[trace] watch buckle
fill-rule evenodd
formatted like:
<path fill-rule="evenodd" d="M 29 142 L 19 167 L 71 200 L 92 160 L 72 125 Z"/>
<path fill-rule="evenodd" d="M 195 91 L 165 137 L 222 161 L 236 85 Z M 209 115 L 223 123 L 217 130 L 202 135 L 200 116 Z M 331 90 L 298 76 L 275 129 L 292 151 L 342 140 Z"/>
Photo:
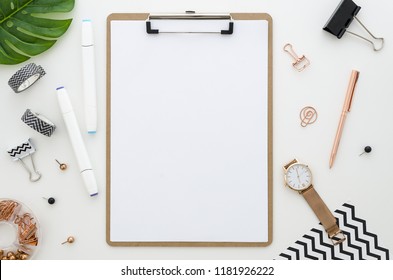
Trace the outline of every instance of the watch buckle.
<path fill-rule="evenodd" d="M 342 243 L 346 240 L 346 238 L 344 234 L 340 229 L 339 231 L 338 231 L 331 235 L 329 237 L 334 246 Z"/>

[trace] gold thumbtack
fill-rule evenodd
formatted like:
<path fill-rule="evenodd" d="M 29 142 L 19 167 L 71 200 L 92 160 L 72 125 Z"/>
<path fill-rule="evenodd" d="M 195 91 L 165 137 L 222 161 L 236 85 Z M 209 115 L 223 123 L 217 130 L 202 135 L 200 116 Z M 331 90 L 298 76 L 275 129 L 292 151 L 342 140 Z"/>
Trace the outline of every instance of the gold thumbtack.
<path fill-rule="evenodd" d="M 66 243 L 70 243 L 70 244 L 74 242 L 75 240 L 76 239 L 72 236 L 69 236 L 66 241 L 65 240 L 62 244 L 61 242 L 62 245 Z"/>
<path fill-rule="evenodd" d="M 63 171 L 67 169 L 67 165 L 64 163 L 60 163 L 56 158 L 55 160 L 59 165 L 60 169 L 63 170 Z"/>

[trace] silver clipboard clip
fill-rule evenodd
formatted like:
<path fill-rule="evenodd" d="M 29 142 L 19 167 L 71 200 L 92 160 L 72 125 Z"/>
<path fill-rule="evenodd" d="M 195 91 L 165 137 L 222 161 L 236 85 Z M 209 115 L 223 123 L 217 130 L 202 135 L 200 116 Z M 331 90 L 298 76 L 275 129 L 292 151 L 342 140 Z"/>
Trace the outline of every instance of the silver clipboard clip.
<path fill-rule="evenodd" d="M 183 14 L 153 14 L 149 15 L 148 19 L 146 22 L 146 31 L 148 34 L 171 33 L 198 33 L 214 34 L 229 35 L 233 34 L 234 26 L 231 15 L 229 14 L 198 14 L 193 11 L 187 11 Z M 153 29 L 151 21 L 154 20 L 228 20 L 228 29 L 224 30 L 216 31 L 161 31 L 158 29 Z"/>
<path fill-rule="evenodd" d="M 10 149 L 7 151 L 14 161 L 19 161 L 25 169 L 29 174 L 29 178 L 31 182 L 35 182 L 39 180 L 41 177 L 41 173 L 36 170 L 33 158 L 33 154 L 37 151 L 32 143 L 30 137 L 28 140 L 15 147 Z M 30 156 L 32 164 L 33 170 L 33 171 L 30 170 L 24 162 L 23 158 Z M 32 174 L 35 173 L 35 175 Z"/>

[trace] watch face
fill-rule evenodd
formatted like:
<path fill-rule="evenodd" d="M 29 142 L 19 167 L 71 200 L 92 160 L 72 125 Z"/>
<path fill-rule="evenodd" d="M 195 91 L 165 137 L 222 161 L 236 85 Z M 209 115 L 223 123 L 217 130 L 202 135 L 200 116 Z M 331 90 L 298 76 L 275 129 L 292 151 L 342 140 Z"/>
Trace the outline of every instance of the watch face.
<path fill-rule="evenodd" d="M 300 191 L 305 189 L 309 187 L 311 184 L 312 179 L 312 175 L 310 170 L 307 165 L 297 163 L 290 166 L 287 170 L 285 177 L 285 181 L 288 186 L 293 189 L 297 191 Z"/>

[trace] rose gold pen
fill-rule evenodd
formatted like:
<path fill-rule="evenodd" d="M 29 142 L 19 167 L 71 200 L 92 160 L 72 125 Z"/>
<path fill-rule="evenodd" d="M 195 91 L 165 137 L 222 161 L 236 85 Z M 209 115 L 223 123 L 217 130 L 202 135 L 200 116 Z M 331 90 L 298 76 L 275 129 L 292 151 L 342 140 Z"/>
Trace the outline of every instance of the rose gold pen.
<path fill-rule="evenodd" d="M 359 75 L 359 71 L 353 70 L 352 71 L 347 91 L 343 108 L 338 126 L 335 138 L 333 147 L 331 153 L 329 165 L 329 168 L 331 168 L 335 159 L 340 141 L 342 134 L 343 128 L 347 113 L 351 111 L 350 110 L 354 93 L 354 92 Z"/>

